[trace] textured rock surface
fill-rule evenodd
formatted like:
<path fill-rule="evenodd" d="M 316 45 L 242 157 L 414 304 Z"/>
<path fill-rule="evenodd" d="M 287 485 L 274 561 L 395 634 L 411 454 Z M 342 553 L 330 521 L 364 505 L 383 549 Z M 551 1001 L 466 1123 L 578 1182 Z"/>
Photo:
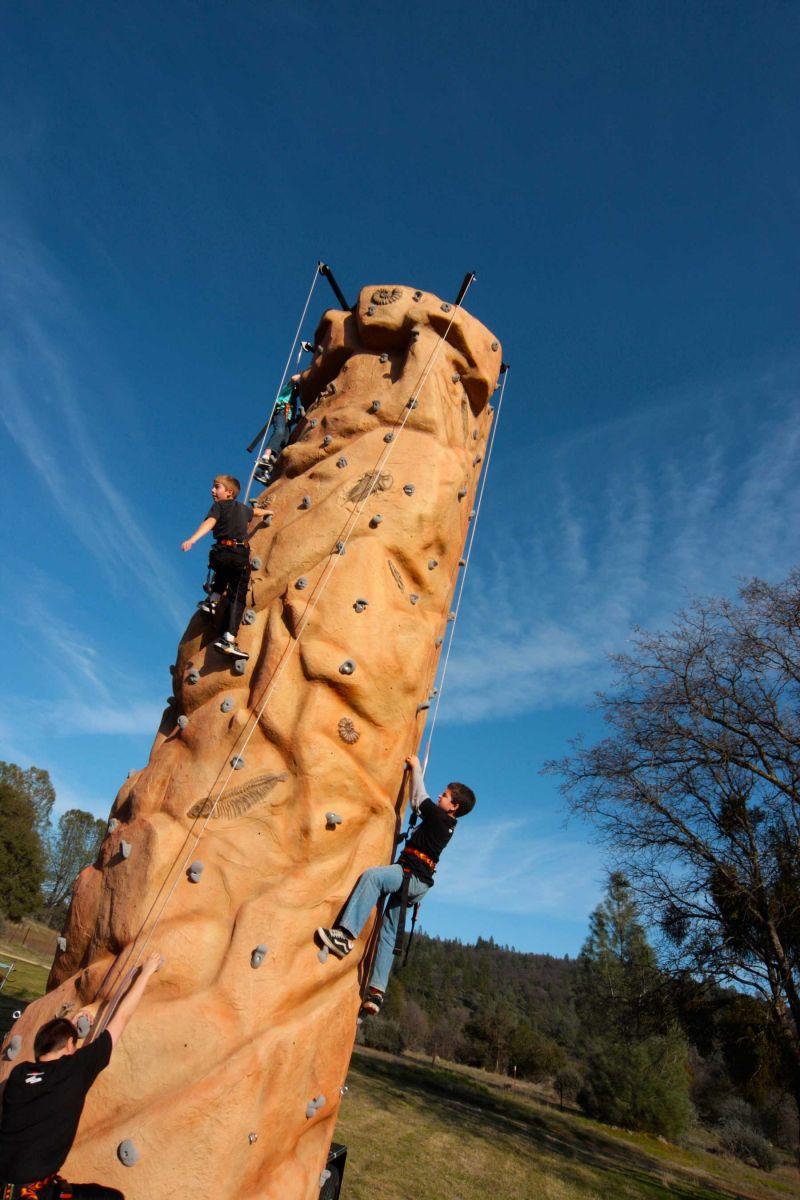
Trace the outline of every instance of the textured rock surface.
<path fill-rule="evenodd" d="M 317 1195 L 353 1042 L 359 999 L 359 952 L 344 962 L 319 959 L 312 931 L 334 919 L 361 869 L 390 860 L 405 757 L 419 742 L 425 715 L 416 711 L 430 691 L 456 579 L 491 419 L 489 403 L 502 360 L 498 344 L 483 326 L 461 311 L 441 344 L 452 311 L 441 299 L 404 287 L 364 288 L 355 313 L 328 311 L 316 333 L 317 353 L 301 384 L 308 412 L 267 494 L 274 516 L 254 522 L 254 614 L 239 636 L 251 659 L 240 676 L 212 649 L 212 626 L 197 614 L 183 636 L 173 674 L 174 702 L 166 709 L 146 768 L 131 775 L 119 792 L 98 863 L 78 879 L 65 933 L 67 949 L 56 956 L 48 995 L 27 1010 L 14 1029 L 30 1057 L 32 1035 L 43 1020 L 88 1004 L 100 1012 L 146 947 L 160 949 L 166 961 L 105 1072 L 90 1093 L 78 1141 L 64 1170 L 70 1178 L 106 1180 L 134 1200 L 180 1194 L 188 1182 L 223 1200 L 309 1200 Z M 123 1166 L 116 1149 L 128 1138 L 140 1154 L 135 1167 Z M 412 410 L 407 406 L 438 343 L 441 350 Z"/>

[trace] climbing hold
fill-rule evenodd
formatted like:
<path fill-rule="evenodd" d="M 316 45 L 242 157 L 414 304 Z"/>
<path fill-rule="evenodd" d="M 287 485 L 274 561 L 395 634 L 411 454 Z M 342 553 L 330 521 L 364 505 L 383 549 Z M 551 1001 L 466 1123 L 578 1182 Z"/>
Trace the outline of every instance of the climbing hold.
<path fill-rule="evenodd" d="M 496 352 L 498 350 L 499 346 L 497 341 L 493 341 L 491 344 L 491 350 Z"/>
<path fill-rule="evenodd" d="M 251 568 L 256 571 L 260 570 L 262 566 L 262 561 L 260 557 L 256 556 L 251 559 Z"/>
<path fill-rule="evenodd" d="M 306 510 L 310 508 L 312 503 L 310 495 L 304 495 L 302 498 L 298 508 L 302 510 Z"/>
<path fill-rule="evenodd" d="M 245 764 L 245 760 L 243 755 L 235 755 L 231 760 L 231 767 L 235 770 L 239 770 L 243 768 Z"/>
<path fill-rule="evenodd" d="M 342 818 L 336 812 L 326 812 L 325 817 L 327 826 L 332 828 L 342 824 Z"/>
<path fill-rule="evenodd" d="M 125 1139 L 117 1146 L 117 1155 L 122 1164 L 128 1167 L 132 1167 L 139 1161 L 140 1155 L 138 1150 L 131 1139 Z"/>
<path fill-rule="evenodd" d="M 246 669 L 246 660 L 242 659 L 234 660 L 233 669 L 234 673 L 240 675 L 244 674 Z"/>
<path fill-rule="evenodd" d="M 448 615 L 447 619 L 448 623 L 454 622 L 456 619 L 456 613 L 452 610 Z"/>
<path fill-rule="evenodd" d="M 495 410 L 494 410 L 493 406 L 489 405 L 488 408 L 488 412 L 491 417 L 493 415 Z"/>
<path fill-rule="evenodd" d="M 454 373 L 451 377 L 452 382 L 456 383 L 460 381 L 462 376 L 458 373 Z"/>
<path fill-rule="evenodd" d="M 189 880 L 194 883 L 198 883 L 205 867 L 201 860 L 196 860 L 191 863 L 187 873 Z"/>
<path fill-rule="evenodd" d="M 441 309 L 443 312 L 447 312 L 451 311 L 451 305 L 444 301 L 441 305 Z"/>
<path fill-rule="evenodd" d="M 480 455 L 476 455 L 473 460 L 473 466 L 478 465 L 482 460 L 482 456 Z"/>
<path fill-rule="evenodd" d="M 388 361 L 389 357 L 388 353 L 385 352 L 380 355 L 380 361 L 381 363 L 385 363 Z"/>
<path fill-rule="evenodd" d="M 415 397 L 411 397 L 407 403 L 407 408 L 411 410 L 415 409 L 419 403 Z"/>
<path fill-rule="evenodd" d="M 329 444 L 330 445 L 333 439 L 330 435 L 325 435 L 321 443 L 322 448 L 326 448 Z"/>
<path fill-rule="evenodd" d="M 190 684 L 196 684 L 200 678 L 200 673 L 196 670 L 191 670 L 187 677 L 187 682 Z"/>
<path fill-rule="evenodd" d="M 295 585 L 296 590 L 304 590 L 307 586 L 307 578 L 301 576 L 296 580 Z"/>
<path fill-rule="evenodd" d="M 255 1143 L 258 1139 L 258 1134 L 255 1132 L 250 1132 L 248 1135 L 248 1140 L 251 1145 Z"/>
<path fill-rule="evenodd" d="M 251 953 L 251 967 L 255 969 L 259 968 L 262 964 L 267 953 L 268 947 L 264 944 L 258 944 Z"/>
<path fill-rule="evenodd" d="M 380 410 L 381 404 L 379 400 L 374 400 L 370 405 L 368 411 L 371 413 L 376 413 Z"/>
<path fill-rule="evenodd" d="M 313 1102 L 316 1108 L 318 1109 L 324 1106 L 326 1102 L 326 1098 L 323 1093 L 315 1098 Z"/>
<path fill-rule="evenodd" d="M 434 558 L 429 560 L 427 565 L 429 570 L 435 569 L 438 565 L 438 561 Z"/>
<path fill-rule="evenodd" d="M 5 1048 L 5 1056 L 7 1060 L 12 1061 L 18 1056 L 22 1046 L 22 1038 L 20 1034 L 15 1034 L 10 1039 Z"/>
<path fill-rule="evenodd" d="M 346 551 L 345 542 L 340 540 L 339 542 L 338 540 L 334 549 L 334 553 L 338 555 L 344 555 Z"/>
<path fill-rule="evenodd" d="M 436 648 L 441 646 L 443 642 L 443 638 L 439 635 L 435 640 L 435 644 Z"/>
<path fill-rule="evenodd" d="M 255 620 L 256 615 L 254 610 L 250 609 L 246 609 L 243 615 L 242 622 L 246 625 L 251 625 Z"/>
<path fill-rule="evenodd" d="M 463 499 L 467 494 L 467 487 L 462 487 L 458 492 L 458 500 Z"/>
<path fill-rule="evenodd" d="M 478 438 L 478 430 L 474 429 L 472 434 L 473 440 L 477 440 Z"/>
<path fill-rule="evenodd" d="M 466 559 L 461 557 L 458 561 L 458 566 L 463 568 L 466 564 Z"/>
<path fill-rule="evenodd" d="M 329 951 L 327 947 L 323 947 L 317 954 L 318 959 L 321 963 L 325 963 L 329 956 Z"/>
<path fill-rule="evenodd" d="M 381 514 L 374 514 L 370 521 L 370 527 L 375 528 L 382 522 L 383 518 Z"/>
<path fill-rule="evenodd" d="M 220 709 L 223 713 L 227 713 L 231 711 L 233 707 L 233 702 L 231 698 L 227 698 L 220 704 Z"/>
<path fill-rule="evenodd" d="M 340 737 L 346 744 L 353 744 L 359 739 L 360 734 L 349 717 L 343 717 L 339 720 L 337 728 Z"/>
<path fill-rule="evenodd" d="M 120 842 L 120 852 L 123 858 L 124 859 L 128 859 L 131 853 L 132 847 L 131 843 L 124 840 Z"/>
<path fill-rule="evenodd" d="M 341 663 L 339 667 L 339 672 L 344 675 L 351 675 L 356 670 L 356 666 L 353 660 L 348 659 Z"/>
<path fill-rule="evenodd" d="M 317 426 L 318 422 L 317 418 L 313 418 L 309 421 L 309 425 L 312 429 L 313 428 Z M 334 390 L 335 392 L 335 387 Z"/>
<path fill-rule="evenodd" d="M 131 778 L 137 772 L 133 769 L 130 769 L 127 774 L 127 778 Z"/>
<path fill-rule="evenodd" d="M 368 600 L 359 598 L 355 602 L 353 606 L 356 612 L 359 613 L 363 612 L 368 605 Z"/>
<path fill-rule="evenodd" d="M 409 599 L 412 605 L 417 603 L 419 599 L 419 595 L 415 593 L 411 593 L 409 596 Z"/>
<path fill-rule="evenodd" d="M 412 297 L 414 301 L 419 301 L 422 297 L 422 291 L 418 290 L 413 293 L 413 297 Z"/>
<path fill-rule="evenodd" d="M 469 514 L 469 520 L 471 521 L 475 518 L 476 514 L 476 510 L 472 509 Z"/>
<path fill-rule="evenodd" d="M 119 823 L 118 818 L 110 817 L 108 824 L 108 831 L 111 832 L 116 829 Z"/>
<path fill-rule="evenodd" d="M 347 458 L 343 456 L 337 460 L 336 464 L 337 468 L 342 469 L 347 466 Z"/>
<path fill-rule="evenodd" d="M 414 341 L 418 340 L 418 339 L 420 335 L 419 330 L 414 330 L 411 334 L 411 340 Z"/>
<path fill-rule="evenodd" d="M 91 1028 L 91 1022 L 88 1014 L 83 1013 L 78 1016 L 75 1022 L 75 1025 L 79 1038 L 83 1039 L 87 1036 Z"/>
<path fill-rule="evenodd" d="M 177 723 L 178 727 L 182 730 L 188 726 L 189 720 L 187 716 L 182 714 L 177 717 Z"/>
<path fill-rule="evenodd" d="M 305 1114 L 306 1112 L 306 1118 L 310 1119 L 314 1117 L 316 1113 L 316 1107 L 313 1101 L 309 1101 L 306 1107 Z"/>
<path fill-rule="evenodd" d="M 340 1090 L 340 1094 L 341 1096 L 345 1096 L 349 1090 L 349 1089 L 348 1085 L 342 1085 L 339 1090 Z"/>
<path fill-rule="evenodd" d="M 331 1177 L 331 1172 L 326 1168 L 320 1173 L 319 1180 L 319 1186 L 321 1190 L 327 1182 Z"/>
<path fill-rule="evenodd" d="M 366 310 L 366 315 L 370 316 L 374 315 L 375 310 L 375 306 L 373 305 L 369 305 Z"/>
<path fill-rule="evenodd" d="M 59 950 L 63 952 L 67 950 L 67 942 L 65 937 L 59 936 L 57 939 L 57 945 Z"/>
<path fill-rule="evenodd" d="M 393 442 L 394 437 L 394 433 L 390 431 L 385 434 L 383 440 L 387 443 Z"/>
<path fill-rule="evenodd" d="M 404 493 L 409 496 L 414 495 L 415 488 L 413 484 L 406 484 L 403 488 Z"/>

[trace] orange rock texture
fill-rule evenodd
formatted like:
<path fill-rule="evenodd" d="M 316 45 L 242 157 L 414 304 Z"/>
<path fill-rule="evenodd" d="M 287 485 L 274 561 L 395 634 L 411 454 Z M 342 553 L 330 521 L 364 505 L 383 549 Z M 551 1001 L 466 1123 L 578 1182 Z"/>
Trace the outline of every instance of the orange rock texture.
<path fill-rule="evenodd" d="M 32 1036 L 43 1020 L 87 1006 L 98 1012 L 95 1029 L 145 951 L 158 948 L 166 959 L 107 1068 L 90 1093 L 78 1139 L 63 1171 L 68 1179 L 105 1181 L 133 1200 L 182 1194 L 188 1185 L 221 1200 L 310 1200 L 317 1196 L 351 1054 L 363 977 L 358 968 L 369 930 L 350 959 L 322 961 L 313 937 L 316 925 L 332 923 L 363 868 L 390 860 L 402 793 L 403 760 L 419 743 L 459 569 L 492 417 L 490 402 L 502 362 L 499 343 L 477 320 L 428 293 L 392 286 L 363 288 L 354 312 L 326 311 L 318 329 L 312 365 L 301 376 L 307 415 L 284 454 L 252 524 L 253 594 L 238 641 L 251 655 L 241 674 L 211 646 L 215 633 L 209 618 L 194 615 L 178 649 L 172 692 L 146 767 L 127 778 L 116 799 L 98 862 L 79 876 L 47 996 L 29 1007 L 12 1031 L 24 1040 L 18 1061 L 31 1056 Z M 119 1161 L 116 1148 L 129 1138 L 140 1156 L 130 1169 Z"/>

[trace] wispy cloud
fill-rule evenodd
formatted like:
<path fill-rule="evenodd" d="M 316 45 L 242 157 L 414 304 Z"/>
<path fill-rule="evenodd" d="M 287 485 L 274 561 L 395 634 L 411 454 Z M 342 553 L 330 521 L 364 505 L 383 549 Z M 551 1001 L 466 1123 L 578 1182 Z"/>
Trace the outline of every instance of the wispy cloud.
<path fill-rule="evenodd" d="M 540 447 L 533 454 L 526 489 L 502 498 L 503 522 L 490 512 L 485 534 L 500 532 L 491 546 L 478 542 L 477 562 L 468 583 L 446 684 L 440 719 L 467 722 L 560 704 L 585 703 L 609 680 L 608 653 L 625 647 L 634 626 L 663 627 L 692 594 L 734 593 L 738 580 L 755 575 L 778 578 L 796 562 L 800 545 L 800 423 L 797 418 L 800 371 L 785 376 L 754 378 L 734 386 L 666 399 L 625 420 L 607 423 Z M 509 485 L 500 475 L 490 485 L 502 491 Z"/>
<path fill-rule="evenodd" d="M 143 589 L 181 629 L 186 618 L 177 575 L 155 547 L 124 496 L 112 482 L 88 426 L 87 409 L 101 410 L 99 389 L 113 390 L 116 385 L 111 377 L 98 381 L 106 368 L 68 285 L 31 236 L 9 222 L 0 225 L 0 248 L 4 261 L 4 277 L 0 299 L 4 331 L 0 337 L 0 391 L 3 399 L 0 414 L 11 437 L 49 491 L 63 520 L 125 593 Z M 87 372 L 85 362 L 94 364 Z"/>

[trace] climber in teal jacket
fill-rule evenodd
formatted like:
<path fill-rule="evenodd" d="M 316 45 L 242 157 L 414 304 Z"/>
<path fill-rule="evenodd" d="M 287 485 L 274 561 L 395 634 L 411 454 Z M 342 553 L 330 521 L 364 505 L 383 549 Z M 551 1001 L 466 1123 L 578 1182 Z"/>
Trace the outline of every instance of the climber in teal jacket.
<path fill-rule="evenodd" d="M 256 465 L 254 479 L 265 486 L 268 484 L 277 459 L 281 452 L 288 442 L 297 423 L 305 414 L 300 397 L 299 386 L 300 374 L 295 374 L 281 389 L 276 400 L 263 452 Z"/>

